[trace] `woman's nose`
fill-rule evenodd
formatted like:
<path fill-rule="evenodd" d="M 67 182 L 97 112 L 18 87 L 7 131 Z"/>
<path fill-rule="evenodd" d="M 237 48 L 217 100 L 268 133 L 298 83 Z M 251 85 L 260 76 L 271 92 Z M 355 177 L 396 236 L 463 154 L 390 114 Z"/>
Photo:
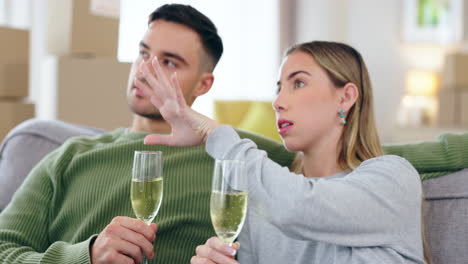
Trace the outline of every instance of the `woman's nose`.
<path fill-rule="evenodd" d="M 279 112 L 286 109 L 285 105 L 284 105 L 282 97 L 281 97 L 279 93 L 275 99 L 272 104 L 275 111 L 278 112 Z"/>

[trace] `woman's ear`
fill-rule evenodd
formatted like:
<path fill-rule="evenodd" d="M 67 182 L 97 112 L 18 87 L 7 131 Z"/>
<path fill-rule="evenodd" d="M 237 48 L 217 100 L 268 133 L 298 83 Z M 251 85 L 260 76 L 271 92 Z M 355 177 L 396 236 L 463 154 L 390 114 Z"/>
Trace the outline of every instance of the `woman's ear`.
<path fill-rule="evenodd" d="M 214 81 L 214 75 L 211 73 L 206 72 L 204 73 L 203 73 L 196 88 L 195 88 L 193 92 L 193 96 L 196 97 L 200 96 L 208 92 L 211 88 Z"/>
<path fill-rule="evenodd" d="M 345 110 L 347 113 L 355 103 L 359 95 L 359 91 L 357 87 L 354 83 L 348 83 L 343 86 L 340 103 L 340 109 Z"/>

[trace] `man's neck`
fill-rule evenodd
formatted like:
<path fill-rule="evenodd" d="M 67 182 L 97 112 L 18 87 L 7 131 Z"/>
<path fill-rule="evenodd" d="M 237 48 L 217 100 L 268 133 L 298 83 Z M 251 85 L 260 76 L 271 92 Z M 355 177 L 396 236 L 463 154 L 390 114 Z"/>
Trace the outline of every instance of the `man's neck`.
<path fill-rule="evenodd" d="M 131 127 L 129 129 L 130 132 L 140 132 L 161 133 L 169 133 L 171 132 L 171 128 L 169 124 L 164 120 L 163 119 L 157 120 L 151 119 L 137 115 L 135 113 L 132 123 Z"/>

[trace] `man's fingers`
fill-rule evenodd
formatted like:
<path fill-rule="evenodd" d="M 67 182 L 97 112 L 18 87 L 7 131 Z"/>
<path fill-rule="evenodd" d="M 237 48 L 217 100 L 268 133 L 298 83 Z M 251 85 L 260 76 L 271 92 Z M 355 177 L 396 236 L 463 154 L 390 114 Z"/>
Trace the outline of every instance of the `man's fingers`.
<path fill-rule="evenodd" d="M 126 263 L 127 258 L 130 257 L 138 262 L 137 263 L 141 262 L 142 260 L 141 250 L 138 246 L 116 237 L 107 237 L 100 243 L 100 247 L 104 249 L 113 249 L 109 250 L 97 258 L 104 263 Z"/>
<path fill-rule="evenodd" d="M 132 258 L 135 262 L 136 263 L 141 263 L 143 259 L 142 252 L 141 248 L 129 242 L 124 240 L 120 240 L 118 245 L 115 247 L 119 253 L 120 252 L 124 256 L 128 256 Z"/>
<path fill-rule="evenodd" d="M 136 233 L 126 228 L 122 227 L 120 227 L 120 229 L 116 231 L 119 233 L 119 237 L 124 241 L 130 242 L 132 246 L 133 245 L 138 247 L 137 251 L 143 251 L 148 258 L 153 258 L 154 256 L 154 249 L 152 243 L 147 240 L 144 236 L 138 233 Z M 136 250 L 132 247 L 131 252 L 133 252 Z M 131 254 L 132 255 L 135 253 Z"/>
<path fill-rule="evenodd" d="M 143 258 L 143 254 L 150 258 L 154 258 L 154 248 L 152 242 L 155 238 L 155 233 L 157 229 L 156 224 L 146 225 L 143 221 L 125 216 L 118 216 L 113 219 L 110 224 L 106 226 L 102 232 L 98 236 L 92 245 L 90 252 L 93 263 L 140 263 Z"/>
<path fill-rule="evenodd" d="M 127 256 L 115 251 L 110 251 L 112 252 L 107 252 L 102 258 L 98 259 L 99 263 L 106 263 L 125 264 L 134 264 L 135 262 L 135 260 L 128 256 Z"/>
<path fill-rule="evenodd" d="M 151 227 L 147 225 L 141 220 L 128 217 L 118 216 L 113 219 L 112 222 L 120 224 L 120 225 L 133 231 L 139 233 L 144 236 L 147 240 L 152 241 L 154 240 L 155 236 L 155 232 Z"/>
<path fill-rule="evenodd" d="M 151 227 L 155 233 L 156 233 L 156 232 L 158 228 L 158 227 L 155 223 L 151 223 L 150 225 L 150 229 Z"/>

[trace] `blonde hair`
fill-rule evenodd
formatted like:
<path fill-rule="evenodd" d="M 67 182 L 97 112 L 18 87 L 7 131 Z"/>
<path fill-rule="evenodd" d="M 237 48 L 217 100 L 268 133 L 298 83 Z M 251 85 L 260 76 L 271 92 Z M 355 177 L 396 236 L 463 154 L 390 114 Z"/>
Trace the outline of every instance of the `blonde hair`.
<path fill-rule="evenodd" d="M 360 53 L 350 46 L 342 43 L 322 41 L 313 41 L 295 45 L 287 50 L 286 56 L 294 52 L 303 52 L 310 55 L 321 68 L 324 69 L 331 81 L 337 88 L 341 88 L 349 83 L 353 83 L 358 89 L 358 96 L 356 102 L 349 110 L 347 114 L 342 136 L 338 145 L 339 149 L 338 164 L 344 169 L 355 169 L 364 161 L 368 159 L 383 155 L 383 152 L 377 131 L 374 117 L 372 88 L 368 70 Z M 423 248 L 424 258 L 427 264 L 431 264 L 430 255 L 425 237 L 423 215 L 421 215 L 421 232 L 423 243 Z M 291 166 L 292 171 L 299 173 L 303 173 L 303 161 L 302 154 L 299 152 Z"/>
<path fill-rule="evenodd" d="M 343 43 L 320 41 L 313 41 L 295 45 L 287 50 L 286 55 L 299 51 L 309 54 L 322 69 L 324 69 L 333 84 L 339 89 L 349 83 L 353 83 L 358 89 L 358 96 L 356 102 L 349 110 L 346 116 L 346 123 L 338 146 L 339 150 L 338 163 L 343 169 L 353 169 L 357 167 L 364 161 L 368 159 L 383 155 L 383 153 L 377 131 L 374 118 L 372 88 L 367 68 L 360 54 L 353 48 Z M 293 163 L 294 172 L 302 172 L 302 156 L 298 155 Z"/>

